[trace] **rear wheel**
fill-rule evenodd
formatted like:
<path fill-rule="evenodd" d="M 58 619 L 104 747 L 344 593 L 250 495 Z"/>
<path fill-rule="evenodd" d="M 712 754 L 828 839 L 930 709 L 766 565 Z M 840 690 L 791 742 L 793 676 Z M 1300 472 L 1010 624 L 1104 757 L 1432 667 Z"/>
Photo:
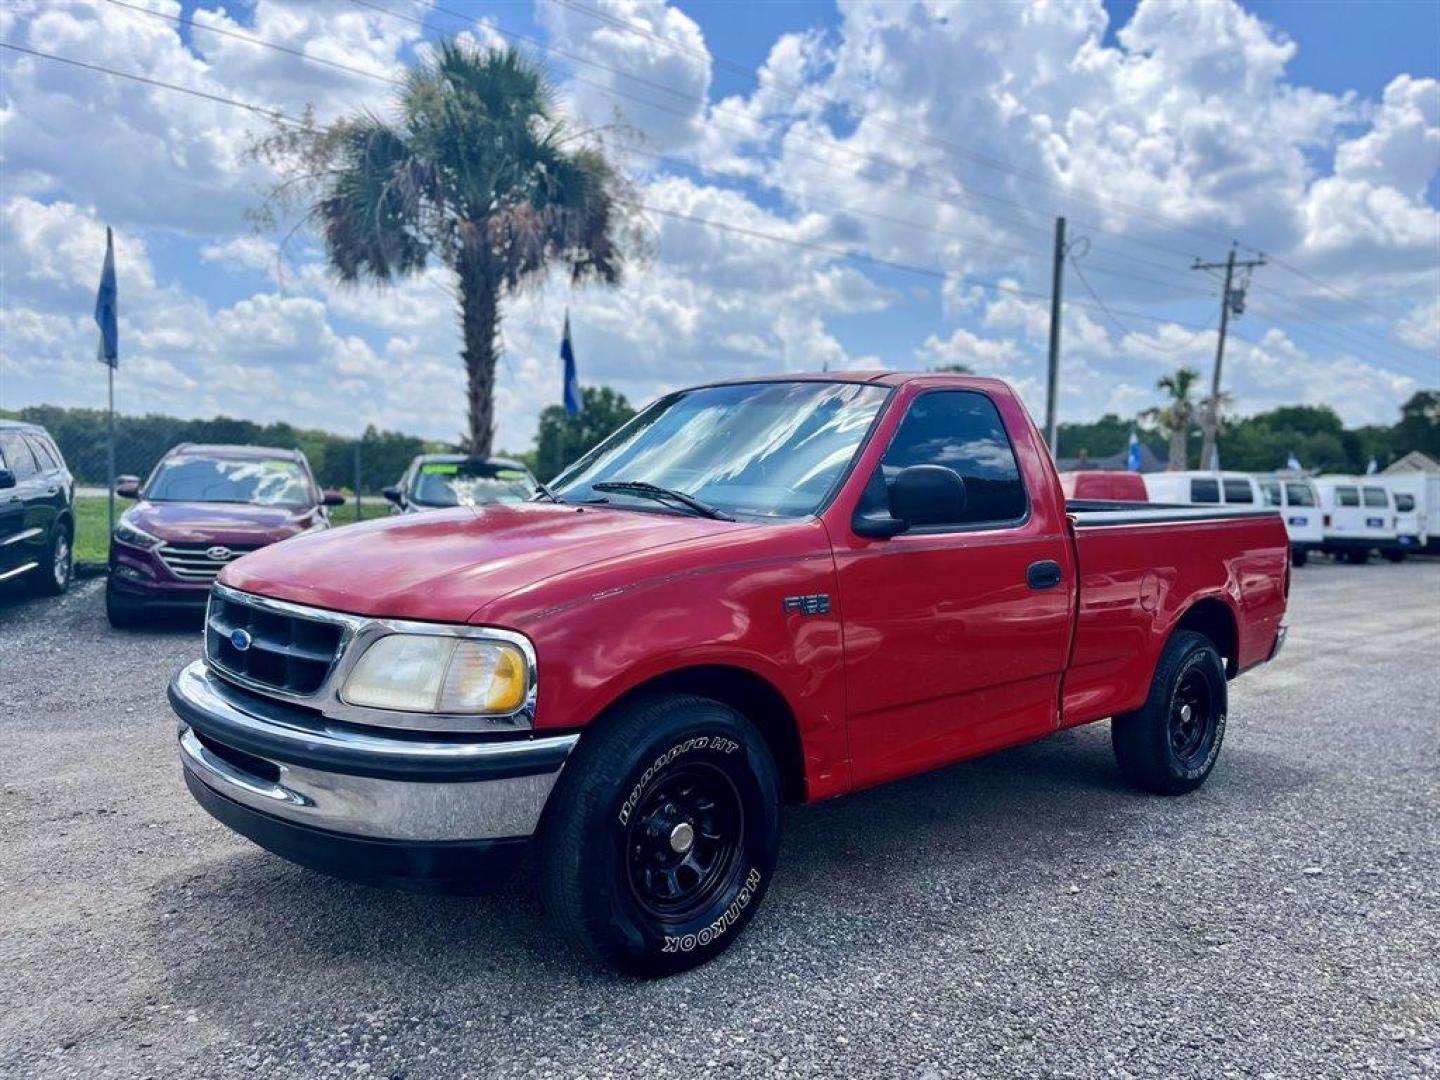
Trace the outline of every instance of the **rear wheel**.
<path fill-rule="evenodd" d="M 73 549 L 69 526 L 62 523 L 56 527 L 42 564 L 36 568 L 33 580 L 37 592 L 51 596 L 63 594 L 69 587 L 73 574 Z"/>
<path fill-rule="evenodd" d="M 1221 656 L 1207 637 L 1191 631 L 1179 631 L 1172 636 L 1161 656 L 1147 701 L 1139 710 L 1112 719 L 1112 745 L 1122 773 L 1130 783 L 1145 790 L 1166 795 L 1184 794 L 1199 787 L 1210 773 L 1220 750 L 1226 725 L 1227 687 Z"/>
<path fill-rule="evenodd" d="M 1367 549 L 1349 549 L 1344 552 L 1344 560 L 1351 565 L 1364 565 L 1368 563 L 1370 554 Z"/>
<path fill-rule="evenodd" d="M 779 788 L 776 768 L 761 735 L 744 716 L 717 701 L 688 695 L 666 694 L 637 700 L 598 722 L 596 729 L 586 733 L 561 774 L 541 828 L 539 880 L 547 912 L 565 935 L 598 961 L 635 974 L 660 975 L 678 972 L 712 958 L 732 943 L 757 910 L 774 870 L 779 838 Z"/>
<path fill-rule="evenodd" d="M 1297 548 L 1291 550 L 1291 562 L 1292 566 L 1299 567 L 1305 566 L 1308 561 L 1308 550 L 1301 548 Z"/>
<path fill-rule="evenodd" d="M 1384 558 L 1393 563 L 1399 563 L 1404 561 L 1406 557 L 1406 551 L 1397 549 L 1395 550 L 1387 550 L 1383 552 Z"/>

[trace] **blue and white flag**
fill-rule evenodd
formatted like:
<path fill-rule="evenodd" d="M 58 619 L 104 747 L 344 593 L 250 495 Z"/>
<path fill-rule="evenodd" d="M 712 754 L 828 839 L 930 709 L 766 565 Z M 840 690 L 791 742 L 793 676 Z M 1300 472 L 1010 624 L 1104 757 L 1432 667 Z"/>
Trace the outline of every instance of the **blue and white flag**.
<path fill-rule="evenodd" d="M 1294 472 L 1302 472 L 1302 465 L 1296 456 L 1292 453 L 1287 457 L 1286 470 Z"/>
<path fill-rule="evenodd" d="M 1208 468 L 1212 471 L 1220 471 L 1220 458 L 1218 444 L 1212 448 L 1211 460 Z"/>
<path fill-rule="evenodd" d="M 95 306 L 94 317 L 101 335 L 96 358 L 114 369 L 118 367 L 118 291 L 114 264 L 113 237 L 111 230 L 107 225 L 107 247 Z"/>
<path fill-rule="evenodd" d="M 1140 444 L 1137 433 L 1133 429 L 1129 437 L 1127 463 L 1127 471 L 1140 472 L 1142 466 Z"/>
<path fill-rule="evenodd" d="M 1369 461 L 1366 470 L 1366 475 L 1374 475 L 1378 470 L 1378 465 L 1376 459 L 1372 456 Z"/>
<path fill-rule="evenodd" d="M 565 318 L 560 354 L 563 364 L 563 401 L 567 416 L 578 416 L 582 410 L 582 398 L 571 339 L 568 309 Z"/>

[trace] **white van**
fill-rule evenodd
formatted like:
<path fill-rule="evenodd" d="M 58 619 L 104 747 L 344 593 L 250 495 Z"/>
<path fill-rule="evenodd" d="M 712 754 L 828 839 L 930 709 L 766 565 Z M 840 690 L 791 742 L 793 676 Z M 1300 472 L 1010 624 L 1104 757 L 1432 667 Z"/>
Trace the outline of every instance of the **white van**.
<path fill-rule="evenodd" d="M 1292 474 L 1259 475 L 1255 479 L 1266 505 L 1278 509 L 1284 518 L 1290 541 L 1292 565 L 1304 566 L 1310 552 L 1322 550 L 1324 538 L 1322 513 L 1314 486 L 1305 477 Z"/>
<path fill-rule="evenodd" d="M 1245 505 L 1264 508 L 1258 487 L 1253 479 L 1247 473 L 1197 470 L 1142 474 L 1150 502 L 1177 504 L 1196 504 Z"/>
<path fill-rule="evenodd" d="M 1395 511 L 1389 491 L 1377 476 L 1326 475 L 1314 478 L 1323 513 L 1324 551 L 1353 563 L 1362 564 L 1367 561 L 1372 550 L 1378 551 L 1394 562 L 1404 557 L 1398 542 Z"/>
<path fill-rule="evenodd" d="M 1440 473 L 1417 471 L 1388 474 L 1373 478 L 1381 481 L 1391 493 L 1394 500 L 1397 519 L 1397 538 L 1403 550 L 1417 552 L 1440 552 Z"/>

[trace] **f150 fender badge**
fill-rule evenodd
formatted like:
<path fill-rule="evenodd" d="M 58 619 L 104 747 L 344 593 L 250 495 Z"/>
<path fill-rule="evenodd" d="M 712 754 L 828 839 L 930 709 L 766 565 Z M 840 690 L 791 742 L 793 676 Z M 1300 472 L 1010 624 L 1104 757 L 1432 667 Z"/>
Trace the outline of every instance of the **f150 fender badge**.
<path fill-rule="evenodd" d="M 831 607 L 831 600 L 829 594 L 819 593 L 793 596 L 788 596 L 783 599 L 783 608 L 788 613 L 793 613 L 807 616 L 829 614 Z"/>

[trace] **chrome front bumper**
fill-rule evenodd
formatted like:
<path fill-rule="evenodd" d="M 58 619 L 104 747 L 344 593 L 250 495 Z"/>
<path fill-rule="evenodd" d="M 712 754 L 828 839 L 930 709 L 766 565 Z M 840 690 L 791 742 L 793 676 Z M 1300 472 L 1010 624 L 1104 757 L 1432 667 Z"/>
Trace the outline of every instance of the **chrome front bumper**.
<path fill-rule="evenodd" d="M 548 797 L 578 734 L 488 741 L 427 741 L 360 732 L 307 711 L 235 690 L 198 661 L 177 672 L 168 689 L 171 703 L 181 720 L 179 739 L 181 761 L 188 777 L 233 803 L 272 818 L 329 834 L 383 841 L 422 843 L 528 838 L 535 830 Z"/>

